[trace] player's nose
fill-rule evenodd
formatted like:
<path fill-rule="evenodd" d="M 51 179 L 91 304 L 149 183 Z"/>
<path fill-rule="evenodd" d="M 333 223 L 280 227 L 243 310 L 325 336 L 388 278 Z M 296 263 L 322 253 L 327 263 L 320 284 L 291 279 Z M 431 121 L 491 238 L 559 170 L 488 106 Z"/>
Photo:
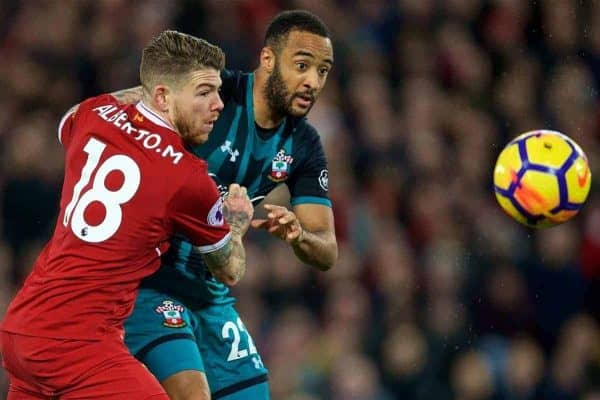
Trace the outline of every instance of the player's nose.
<path fill-rule="evenodd" d="M 307 89 L 314 91 L 315 90 L 319 91 L 321 84 L 320 79 L 318 73 L 314 68 L 310 72 L 305 75 L 305 79 L 303 83 L 303 86 Z"/>
<path fill-rule="evenodd" d="M 215 111 L 220 112 L 223 110 L 224 106 L 224 104 L 219 94 L 217 93 L 215 101 L 214 100 L 212 111 Z"/>

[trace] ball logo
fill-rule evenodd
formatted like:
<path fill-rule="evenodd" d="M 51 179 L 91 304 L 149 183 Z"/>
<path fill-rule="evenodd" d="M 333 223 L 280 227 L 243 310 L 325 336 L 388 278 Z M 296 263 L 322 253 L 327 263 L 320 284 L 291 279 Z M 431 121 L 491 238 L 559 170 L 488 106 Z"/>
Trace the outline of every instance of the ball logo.
<path fill-rule="evenodd" d="M 320 185 L 323 190 L 328 191 L 328 170 L 325 169 L 321 171 L 318 179 Z"/>
<path fill-rule="evenodd" d="M 207 221 L 209 225 L 216 226 L 222 226 L 224 222 L 224 218 L 222 209 L 223 203 L 223 199 L 219 197 L 215 203 L 210 210 L 207 216 Z"/>
<path fill-rule="evenodd" d="M 582 175 L 578 170 L 577 174 L 578 182 L 580 188 L 586 187 L 585 186 L 586 184 L 588 179 L 589 173 L 589 168 L 585 167 L 584 173 Z"/>

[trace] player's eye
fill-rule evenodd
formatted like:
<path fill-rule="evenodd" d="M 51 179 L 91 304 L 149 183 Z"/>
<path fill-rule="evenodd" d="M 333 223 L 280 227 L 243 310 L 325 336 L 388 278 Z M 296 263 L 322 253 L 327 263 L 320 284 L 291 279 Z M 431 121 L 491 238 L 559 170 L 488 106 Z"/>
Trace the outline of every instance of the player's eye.
<path fill-rule="evenodd" d="M 202 91 L 198 93 L 199 96 L 206 97 L 210 94 L 210 91 Z"/>
<path fill-rule="evenodd" d="M 325 67 L 323 67 L 319 69 L 319 74 L 323 76 L 327 75 L 329 71 L 329 68 Z"/>
<path fill-rule="evenodd" d="M 308 67 L 308 64 L 304 62 L 297 62 L 296 64 L 298 69 L 301 71 L 305 71 Z"/>

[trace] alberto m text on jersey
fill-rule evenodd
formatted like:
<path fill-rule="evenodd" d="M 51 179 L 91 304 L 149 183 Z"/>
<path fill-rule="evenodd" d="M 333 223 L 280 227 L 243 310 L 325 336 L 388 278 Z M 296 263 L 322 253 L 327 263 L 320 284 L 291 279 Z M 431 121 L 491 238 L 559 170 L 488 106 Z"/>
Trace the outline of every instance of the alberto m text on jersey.
<path fill-rule="evenodd" d="M 125 134 L 130 136 L 141 144 L 145 149 L 158 153 L 163 157 L 172 159 L 173 164 L 178 164 L 183 155 L 183 152 L 176 152 L 174 148 L 169 144 L 161 148 L 161 143 L 162 139 L 160 135 L 133 126 L 126 111 L 114 105 L 109 104 L 98 106 L 92 110 L 105 121 L 112 124 L 118 128 Z M 144 117 L 137 112 L 133 117 L 134 121 L 142 122 Z"/>

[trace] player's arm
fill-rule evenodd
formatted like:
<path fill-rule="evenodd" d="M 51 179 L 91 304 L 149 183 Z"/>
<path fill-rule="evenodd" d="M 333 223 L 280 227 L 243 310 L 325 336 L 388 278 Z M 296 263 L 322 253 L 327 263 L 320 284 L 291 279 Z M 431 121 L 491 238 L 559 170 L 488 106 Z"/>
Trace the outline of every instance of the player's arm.
<path fill-rule="evenodd" d="M 230 227 L 230 231 L 231 239 L 226 245 L 215 251 L 210 253 L 205 253 L 202 255 L 205 262 L 211 272 L 216 279 L 230 286 L 237 284 L 245 274 L 246 266 L 246 256 L 242 238 L 247 231 L 253 216 L 253 207 L 247 194 L 246 189 L 236 184 L 230 185 L 228 194 L 223 204 L 223 215 Z"/>
<path fill-rule="evenodd" d="M 275 236 L 289 243 L 292 247 L 297 257 L 305 263 L 324 271 L 330 269 L 336 263 L 338 255 L 337 241 L 335 234 L 333 213 L 330 207 L 318 204 L 300 204 L 293 207 L 293 212 L 285 207 L 265 203 L 264 207 L 268 212 L 267 219 L 259 219 L 252 221 L 252 227 L 265 229 Z"/>
<path fill-rule="evenodd" d="M 121 90 L 110 93 L 110 95 L 117 99 L 121 104 L 132 104 L 136 103 L 141 100 L 142 96 L 142 86 L 137 86 L 130 88 Z M 70 108 L 65 114 L 65 117 L 75 113 L 79 107 L 79 103 Z"/>
<path fill-rule="evenodd" d="M 116 98 L 121 104 L 132 104 L 136 103 L 142 99 L 142 85 L 130 88 L 116 91 L 109 94 Z"/>
<path fill-rule="evenodd" d="M 58 131 L 58 140 L 66 147 L 70 141 L 72 128 L 74 120 L 81 103 L 78 103 L 70 108 L 63 116 L 59 122 Z M 117 91 L 110 93 L 110 95 L 117 99 L 120 104 L 131 104 L 136 103 L 142 99 L 142 86 L 139 86 Z"/>
<path fill-rule="evenodd" d="M 314 266 L 322 270 L 328 270 L 336 263 L 338 256 L 338 249 L 334 225 L 334 216 L 331 208 L 323 205 L 315 204 L 301 204 L 293 207 L 293 211 L 297 218 L 300 227 L 300 231 L 295 239 L 292 240 L 292 246 L 297 257 L 306 263 Z"/>
<path fill-rule="evenodd" d="M 328 197 L 328 175 L 326 158 L 317 132 L 311 126 L 307 126 L 305 140 L 306 158 L 298 164 L 294 173 L 286 183 L 290 190 L 292 209 L 270 204 L 264 206 L 268 213 L 267 218 L 252 220 L 252 227 L 265 229 L 271 234 L 289 243 L 300 260 L 323 271 L 328 270 L 334 266 L 338 257 L 338 249 L 334 225 L 334 219 L 331 203 Z"/>

